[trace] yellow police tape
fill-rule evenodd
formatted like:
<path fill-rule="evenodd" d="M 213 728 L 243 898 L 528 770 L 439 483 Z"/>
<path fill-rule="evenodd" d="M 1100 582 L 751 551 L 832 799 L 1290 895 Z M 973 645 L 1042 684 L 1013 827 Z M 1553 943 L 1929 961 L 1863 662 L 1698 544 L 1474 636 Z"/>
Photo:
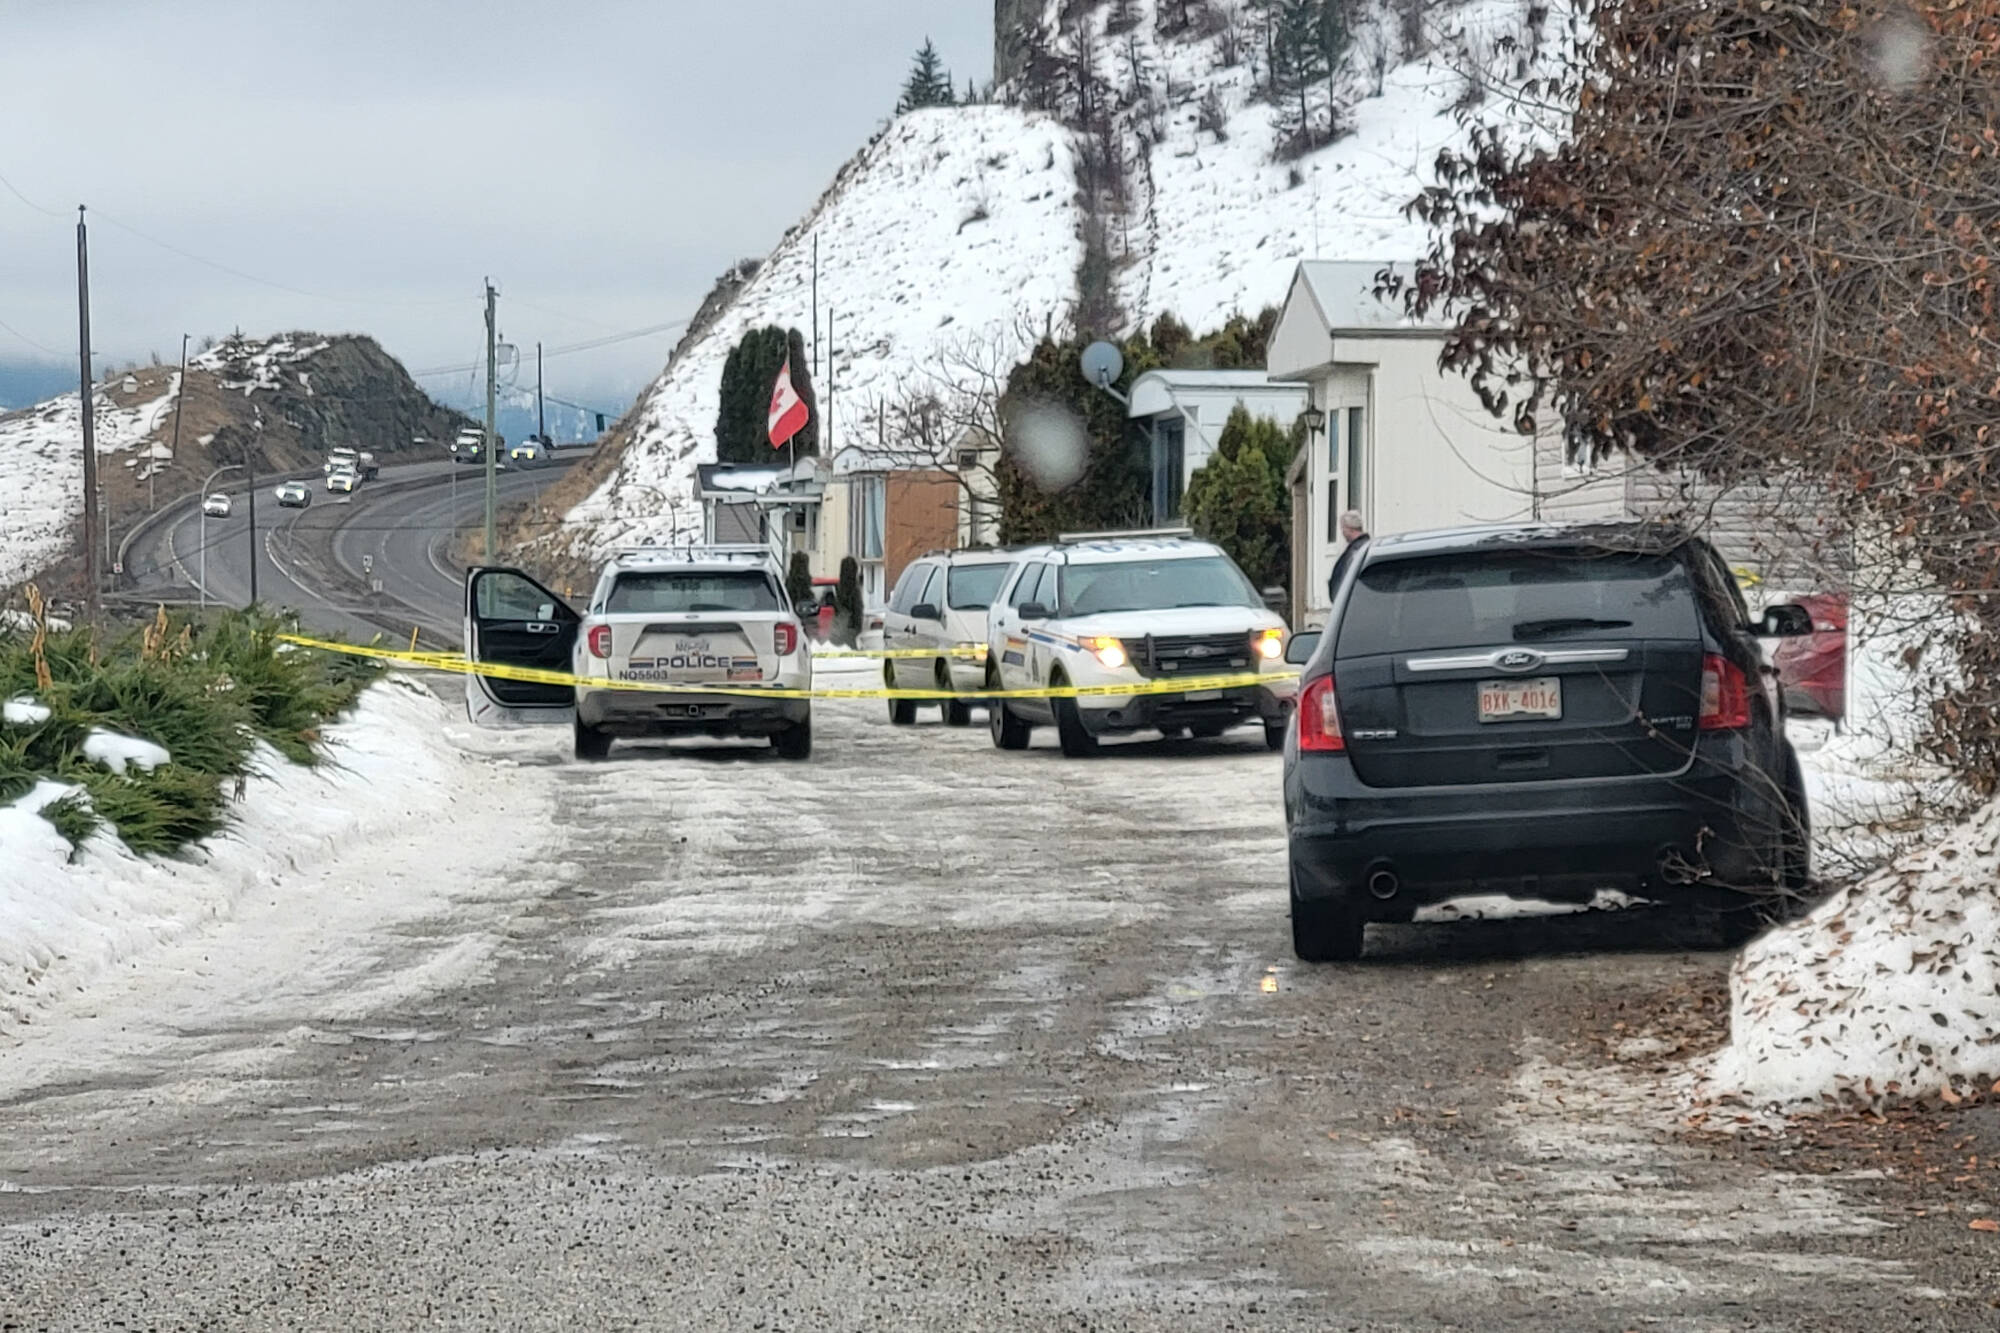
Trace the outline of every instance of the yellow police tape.
<path fill-rule="evenodd" d="M 854 699 L 963 700 L 1074 698 L 1172 694 L 1273 685 L 1297 680 L 1298 671 L 1236 674 L 1099 686 L 1065 686 L 1008 690 L 876 689 L 792 689 L 771 687 L 689 684 L 582 677 L 569 672 L 499 663 L 474 663 L 460 654 L 401 650 L 318 639 L 297 635 L 282 635 L 280 640 L 293 645 L 400 664 L 409 667 L 531 683 L 628 691 L 772 699 Z"/>
<path fill-rule="evenodd" d="M 816 649 L 811 656 L 817 659 L 890 659 L 953 658 L 967 660 L 984 660 L 988 654 L 985 644 L 969 648 L 869 649 Z"/>

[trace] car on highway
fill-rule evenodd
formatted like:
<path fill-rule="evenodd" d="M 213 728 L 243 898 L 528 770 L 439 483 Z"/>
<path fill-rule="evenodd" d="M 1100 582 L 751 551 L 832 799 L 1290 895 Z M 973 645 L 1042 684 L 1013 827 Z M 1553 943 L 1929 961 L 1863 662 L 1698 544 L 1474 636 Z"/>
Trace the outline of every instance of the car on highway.
<path fill-rule="evenodd" d="M 603 759 L 616 739 L 710 736 L 767 737 L 782 758 L 807 759 L 812 750 L 811 643 L 786 596 L 782 571 L 766 546 L 635 547 L 606 564 L 582 613 L 518 569 L 480 567 L 467 572 L 464 639 L 471 662 L 565 674 L 563 681 L 505 674 L 467 676 L 467 701 L 471 719 L 483 725 L 553 722 L 571 725 L 578 759 Z"/>
<path fill-rule="evenodd" d="M 449 452 L 453 461 L 459 463 L 483 463 L 484 457 L 485 435 L 483 429 L 469 428 L 460 431 L 449 446 Z M 495 451 L 503 456 L 506 446 L 504 436 L 495 435 Z"/>
<path fill-rule="evenodd" d="M 372 480 L 379 475 L 379 463 L 372 452 L 346 447 L 339 447 L 330 451 L 323 463 L 323 473 L 330 475 L 342 471 L 354 471 L 360 480 Z"/>
<path fill-rule="evenodd" d="M 531 438 L 522 440 L 509 447 L 506 455 L 509 460 L 520 462 L 544 462 L 549 456 L 548 447 L 537 440 Z"/>
<path fill-rule="evenodd" d="M 930 552 L 906 565 L 883 612 L 883 646 L 891 651 L 935 653 L 932 657 L 891 657 L 884 661 L 885 688 L 976 692 L 984 687 L 988 611 L 1014 561 L 1010 552 L 988 548 Z M 926 701 L 893 698 L 887 702 L 892 723 L 904 726 L 914 722 L 918 708 L 932 706 Z M 947 725 L 964 726 L 971 722 L 971 702 L 941 699 L 937 704 Z"/>
<path fill-rule="evenodd" d="M 1261 722 L 1268 747 L 1283 747 L 1296 675 L 1283 661 L 1286 623 L 1226 552 L 1180 528 L 1128 533 L 1066 534 L 1054 544 L 1019 549 L 989 617 L 985 682 L 991 688 L 1014 690 L 1132 686 L 1134 692 L 994 701 L 988 710 L 992 741 L 1003 750 L 1025 749 L 1037 725 L 1054 725 L 1065 757 L 1093 754 L 1102 736 L 1152 729 L 1167 735 L 1216 736 L 1241 723 Z"/>
<path fill-rule="evenodd" d="M 215 493 L 205 497 L 202 506 L 202 514 L 211 517 L 229 517 L 232 511 L 232 502 L 227 494 Z"/>
<path fill-rule="evenodd" d="M 326 474 L 325 487 L 329 493 L 351 493 L 360 485 L 360 473 L 351 469 L 338 469 Z"/>
<path fill-rule="evenodd" d="M 288 481 L 278 486 L 275 492 L 277 502 L 281 507 L 302 508 L 309 506 L 312 493 L 302 481 Z"/>
<path fill-rule="evenodd" d="M 1810 880 L 1809 810 L 1800 768 L 1784 731 L 1785 702 L 1759 641 L 1811 632 L 1811 618 L 1798 606 L 1771 606 L 1753 623 L 1736 582 L 1709 543 L 1676 527 L 1630 523 L 1466 528 L 1376 537 L 1335 588 L 1329 622 L 1305 665 L 1283 770 L 1294 952 L 1310 962 L 1358 958 L 1368 922 L 1409 920 L 1417 907 L 1474 893 L 1589 903 L 1601 889 L 1686 903 L 1738 937 L 1756 930 L 1771 907 L 1806 891 Z"/>

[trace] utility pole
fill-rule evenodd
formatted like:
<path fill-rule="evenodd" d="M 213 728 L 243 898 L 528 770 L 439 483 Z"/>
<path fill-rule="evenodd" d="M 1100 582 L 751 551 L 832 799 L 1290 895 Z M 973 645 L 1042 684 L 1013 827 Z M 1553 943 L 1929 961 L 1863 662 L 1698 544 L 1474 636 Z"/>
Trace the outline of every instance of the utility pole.
<path fill-rule="evenodd" d="M 538 339 L 537 346 L 537 395 L 538 439 L 546 450 L 549 442 L 546 430 L 545 407 L 543 392 L 543 358 L 542 343 Z"/>
<path fill-rule="evenodd" d="M 494 557 L 496 546 L 497 463 L 495 441 L 496 397 L 496 338 L 495 309 L 496 291 L 488 278 L 485 283 L 486 374 L 484 453 L 485 473 L 484 556 L 489 561 Z"/>
<path fill-rule="evenodd" d="M 261 434 L 263 427 L 260 409 L 253 409 L 254 448 L 246 449 L 245 466 L 248 478 L 249 602 L 253 608 L 258 601 L 258 558 L 260 553 L 258 544 L 255 501 L 257 490 L 257 456 L 261 451 Z"/>
<path fill-rule="evenodd" d="M 811 286 L 811 315 L 814 332 L 812 350 L 812 377 L 817 381 L 820 374 L 819 347 L 820 342 L 817 299 L 819 276 L 819 238 L 816 231 L 813 238 L 813 260 Z"/>
<path fill-rule="evenodd" d="M 79 321 L 80 388 L 83 459 L 83 543 L 85 558 L 87 621 L 94 626 L 99 622 L 100 596 L 98 473 L 94 433 L 94 382 L 90 341 L 87 236 L 84 206 L 78 206 L 77 257 Z"/>
<path fill-rule="evenodd" d="M 833 432 L 834 407 L 836 380 L 835 368 L 834 309 L 830 304 L 827 319 L 826 392 L 827 408 L 822 433 L 824 437 L 822 444 L 824 456 L 830 459 L 834 456 Z"/>
<path fill-rule="evenodd" d="M 186 390 L 187 360 L 189 339 L 190 335 L 184 333 L 181 357 L 181 367 L 176 396 L 170 455 L 177 461 L 182 407 Z M 156 509 L 153 480 L 157 473 L 159 460 L 155 459 L 153 468 L 149 470 L 149 509 Z"/>

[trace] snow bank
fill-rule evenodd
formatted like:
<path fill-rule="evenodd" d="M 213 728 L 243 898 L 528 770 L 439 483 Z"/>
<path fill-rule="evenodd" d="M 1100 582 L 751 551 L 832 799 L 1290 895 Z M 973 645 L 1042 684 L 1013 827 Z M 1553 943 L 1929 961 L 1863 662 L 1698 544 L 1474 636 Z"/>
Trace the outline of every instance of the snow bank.
<path fill-rule="evenodd" d="M 0 416 L 0 589 L 19 583 L 60 558 L 68 547 L 81 510 L 82 468 L 80 449 L 82 434 L 80 394 L 69 393 L 14 414 Z M 180 373 L 169 374 L 163 394 L 144 403 L 122 407 L 101 391 L 95 394 L 93 406 L 96 445 L 99 456 L 122 452 L 142 443 L 166 422 L 179 389 Z"/>
<path fill-rule="evenodd" d="M 1987 1088 L 2000 1074 L 2000 801 L 1988 805 L 1932 849 L 1916 852 L 1831 898 L 1803 922 L 1773 932 L 1748 947 L 1732 972 L 1731 1040 L 1702 1075 L 1708 1096 L 1737 1096 L 1753 1105 L 1783 1107 L 1851 1096 L 1868 1100 L 1956 1095 Z"/>
<path fill-rule="evenodd" d="M 752 328 L 770 325 L 810 328 L 813 241 L 820 245 L 819 310 L 833 315 L 830 373 L 825 360 L 815 385 L 836 447 L 869 442 L 877 403 L 895 400 L 920 369 L 960 339 L 1003 339 L 1024 352 L 1026 328 L 1039 332 L 1045 316 L 1067 314 L 1081 257 L 1072 153 L 1066 131 L 1052 119 L 1007 107 L 983 106 L 907 113 L 846 167 L 813 213 L 786 238 L 711 328 L 685 348 L 642 398 L 634 414 L 634 432 L 616 471 L 565 518 L 587 555 L 700 530 L 700 508 L 693 491 L 695 466 L 712 460 L 721 370 L 730 349 Z"/>
<path fill-rule="evenodd" d="M 23 696 L 7 700 L 4 705 L 0 705 L 0 721 L 16 726 L 34 726 L 48 721 L 52 715 L 51 710 L 31 697 Z"/>
<path fill-rule="evenodd" d="M 37 811 L 73 789 L 46 781 L 20 802 L 0 808 L 0 1027 L 27 1023 L 104 973 L 211 921 L 227 918 L 246 893 L 283 893 L 314 860 L 330 860 L 348 846 L 377 845 L 408 829 L 434 833 L 440 818 L 484 763 L 460 750 L 444 734 L 449 710 L 429 692 L 406 680 L 392 679 L 365 692 L 352 715 L 328 730 L 329 761 L 316 770 L 295 766 L 263 748 L 230 828 L 182 859 L 139 857 L 104 830 L 92 836 L 72 859 L 70 846 Z"/>
<path fill-rule="evenodd" d="M 123 775 L 131 765 L 148 773 L 172 760 L 167 749 L 147 740 L 123 735 L 100 728 L 93 728 L 86 738 L 82 748 L 85 757 L 110 769 L 114 773 Z"/>

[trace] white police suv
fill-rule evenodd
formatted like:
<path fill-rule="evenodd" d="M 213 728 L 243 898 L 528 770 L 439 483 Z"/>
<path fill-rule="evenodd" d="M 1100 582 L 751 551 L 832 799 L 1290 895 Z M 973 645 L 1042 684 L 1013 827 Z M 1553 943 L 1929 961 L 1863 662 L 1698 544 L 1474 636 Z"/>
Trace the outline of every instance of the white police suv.
<path fill-rule="evenodd" d="M 782 757 L 805 760 L 812 749 L 811 700 L 776 693 L 811 690 L 811 647 L 794 610 L 786 604 L 782 573 L 769 550 L 760 546 L 645 547 L 619 553 L 603 570 L 583 615 L 518 569 L 476 568 L 467 573 L 465 640 L 469 660 L 570 673 L 576 684 L 468 675 L 468 712 L 482 725 L 551 722 L 573 725 L 577 758 L 602 759 L 615 739 L 693 735 L 768 737 Z"/>
<path fill-rule="evenodd" d="M 1152 729 L 1167 735 L 1213 736 L 1241 723 L 1262 722 L 1268 747 L 1282 749 L 1296 682 L 1284 659 L 1286 624 L 1227 554 L 1181 529 L 1129 534 L 1070 534 L 1053 544 L 1019 550 L 988 619 L 988 687 L 1009 690 L 1132 685 L 1133 693 L 996 700 L 989 709 L 992 738 L 1001 749 L 1023 749 L 1037 725 L 1054 725 L 1065 756 L 1091 754 L 1100 736 Z M 1252 678 L 1236 684 L 1211 683 L 1231 678 Z"/>

